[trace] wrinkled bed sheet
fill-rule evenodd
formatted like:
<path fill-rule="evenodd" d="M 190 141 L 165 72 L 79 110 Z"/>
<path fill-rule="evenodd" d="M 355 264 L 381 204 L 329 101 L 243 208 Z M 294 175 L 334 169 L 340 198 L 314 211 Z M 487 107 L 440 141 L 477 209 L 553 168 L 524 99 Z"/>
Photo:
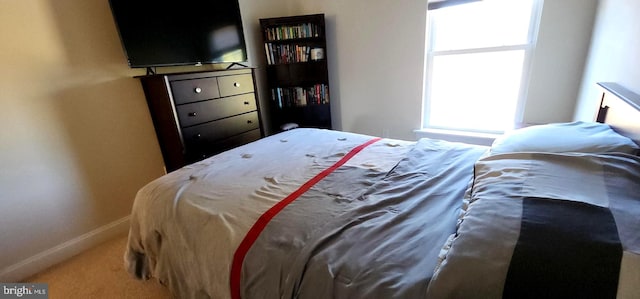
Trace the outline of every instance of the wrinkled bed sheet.
<path fill-rule="evenodd" d="M 473 164 L 486 148 L 425 139 L 416 142 L 382 139 L 364 149 L 286 208 L 271 221 L 248 253 L 242 272 L 242 298 L 272 298 L 279 297 L 320 298 L 331 296 L 338 298 L 384 298 L 424 294 L 438 259 L 438 254 L 447 237 L 454 232 L 464 192 L 472 177 Z M 177 298 L 228 298 L 230 265 L 236 249 L 258 217 L 307 181 L 339 160 L 353 148 L 369 140 L 371 136 L 335 131 L 311 129 L 296 129 L 265 138 L 175 171 L 152 182 L 140 190 L 134 203 L 125 262 L 129 272 L 141 278 L 157 277 Z"/>

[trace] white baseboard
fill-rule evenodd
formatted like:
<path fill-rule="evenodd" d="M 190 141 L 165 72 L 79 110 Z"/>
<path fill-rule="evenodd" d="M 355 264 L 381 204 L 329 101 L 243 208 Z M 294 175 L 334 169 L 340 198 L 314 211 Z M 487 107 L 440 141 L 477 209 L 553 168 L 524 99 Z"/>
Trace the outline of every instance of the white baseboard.
<path fill-rule="evenodd" d="M 18 282 L 80 253 L 86 250 L 127 232 L 129 228 L 130 215 L 120 219 L 91 231 L 78 237 L 41 252 L 33 256 L 0 270 L 0 282 Z"/>

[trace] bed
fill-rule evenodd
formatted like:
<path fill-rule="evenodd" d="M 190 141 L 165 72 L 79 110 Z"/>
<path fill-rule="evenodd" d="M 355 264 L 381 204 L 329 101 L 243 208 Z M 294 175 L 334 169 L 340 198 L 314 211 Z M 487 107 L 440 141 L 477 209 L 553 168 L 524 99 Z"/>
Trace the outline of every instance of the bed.
<path fill-rule="evenodd" d="M 640 113 L 637 96 L 614 84 L 606 83 L 597 119 L 613 125 L 577 122 L 530 127 L 507 134 L 488 147 L 426 139 L 413 142 L 336 131 L 299 128 L 279 133 L 174 171 L 148 184 L 139 191 L 133 205 L 125 265 L 130 273 L 140 279 L 156 278 L 178 298 L 572 298 L 640 298 L 640 159 L 637 155 Z"/>

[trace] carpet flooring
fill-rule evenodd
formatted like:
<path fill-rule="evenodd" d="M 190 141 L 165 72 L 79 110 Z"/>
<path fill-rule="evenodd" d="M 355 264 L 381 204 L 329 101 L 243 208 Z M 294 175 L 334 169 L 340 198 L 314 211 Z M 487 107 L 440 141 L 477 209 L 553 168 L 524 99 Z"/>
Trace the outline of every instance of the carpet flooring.
<path fill-rule="evenodd" d="M 154 279 L 146 281 L 135 280 L 124 268 L 123 259 L 127 236 L 122 236 L 87 251 L 69 260 L 48 269 L 24 281 L 32 283 L 47 283 L 49 288 L 49 299 L 82 298 L 102 299 L 133 298 L 140 298 L 169 299 L 171 295 L 167 288 L 161 285 Z"/>

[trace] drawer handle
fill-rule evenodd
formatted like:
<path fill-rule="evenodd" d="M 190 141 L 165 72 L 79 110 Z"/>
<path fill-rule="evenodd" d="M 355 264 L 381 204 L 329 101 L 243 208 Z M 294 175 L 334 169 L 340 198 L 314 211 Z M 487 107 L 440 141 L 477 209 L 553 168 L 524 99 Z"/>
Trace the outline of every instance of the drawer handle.
<path fill-rule="evenodd" d="M 236 82 L 234 82 L 233 86 L 238 87 L 240 87 L 240 83 Z"/>
<path fill-rule="evenodd" d="M 252 120 L 247 120 L 248 125 L 249 124 L 252 124 L 253 123 Z"/>
<path fill-rule="evenodd" d="M 192 112 L 188 113 L 189 118 L 190 117 L 194 117 L 197 116 L 197 113 L 195 112 Z"/>
<path fill-rule="evenodd" d="M 200 87 L 196 87 L 194 90 L 194 92 L 198 94 L 202 92 L 202 89 Z"/>
<path fill-rule="evenodd" d="M 244 101 L 244 105 L 248 105 L 251 103 L 248 101 Z"/>
<path fill-rule="evenodd" d="M 199 133 L 198 133 L 194 136 L 195 139 L 199 139 L 203 136 Z"/>

